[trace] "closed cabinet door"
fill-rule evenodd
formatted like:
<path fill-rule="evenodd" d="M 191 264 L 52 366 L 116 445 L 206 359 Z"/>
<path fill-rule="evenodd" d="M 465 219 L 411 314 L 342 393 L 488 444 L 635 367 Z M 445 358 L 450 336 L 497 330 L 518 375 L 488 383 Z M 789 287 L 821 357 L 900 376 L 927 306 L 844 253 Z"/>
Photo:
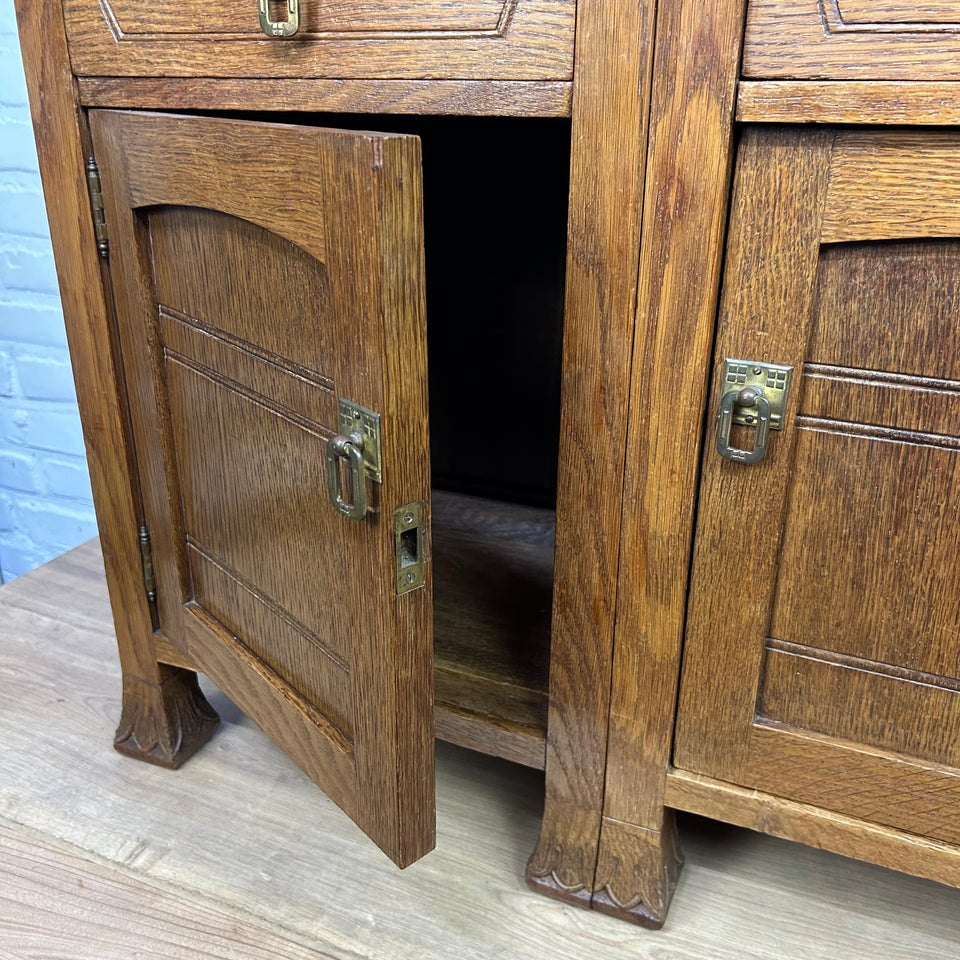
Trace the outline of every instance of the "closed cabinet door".
<path fill-rule="evenodd" d="M 218 684 L 401 866 L 423 856 L 434 844 L 432 608 L 429 569 L 429 476 L 419 141 L 413 137 L 142 113 L 93 111 L 91 125 L 110 237 L 110 266 L 145 514 L 153 545 L 158 629 Z"/>
<path fill-rule="evenodd" d="M 746 130 L 739 153 L 714 373 L 712 435 L 705 446 L 674 762 L 677 767 L 921 835 L 960 843 L 960 202 L 960 137 L 954 134 L 885 131 L 755 128 Z"/>

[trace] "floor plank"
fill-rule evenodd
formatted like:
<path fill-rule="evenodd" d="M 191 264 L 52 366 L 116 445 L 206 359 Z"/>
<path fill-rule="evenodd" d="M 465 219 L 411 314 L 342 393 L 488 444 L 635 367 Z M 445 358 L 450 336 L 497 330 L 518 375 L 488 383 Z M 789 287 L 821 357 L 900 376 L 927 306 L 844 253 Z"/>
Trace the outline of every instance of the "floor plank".
<path fill-rule="evenodd" d="M 0 838 L 13 852 L 14 869 L 0 870 L 0 911 L 16 901 L 34 860 L 40 864 L 29 942 L 0 918 L 0 958 L 78 957 L 114 960 L 106 948 L 125 906 L 148 894 L 156 899 L 154 941 L 128 957 L 216 956 L 309 956 L 313 950 L 341 960 L 510 960 L 645 958 L 660 960 L 855 960 L 932 960 L 960 956 L 960 891 L 699 818 L 683 818 L 681 836 L 687 861 L 666 928 L 657 934 L 543 898 L 524 888 L 522 867 L 536 840 L 543 790 L 542 773 L 444 744 L 438 744 L 438 850 L 401 873 L 220 693 L 207 687 L 225 723 L 213 741 L 176 773 L 131 761 L 109 748 L 119 713 L 119 673 L 97 546 L 93 542 L 0 589 L 0 816 L 8 826 Z M 77 926 L 77 945 L 56 949 L 64 926 L 57 917 L 82 910 L 87 927 Z M 79 894 L 69 886 L 89 859 L 97 893 Z M 261 953 L 225 953 L 247 949 L 258 929 L 266 938 Z M 174 905 L 191 904 L 205 920 L 198 926 Z M 67 858 L 58 880 L 49 850 Z"/>
<path fill-rule="evenodd" d="M 148 957 L 160 960 L 330 960 L 323 955 L 283 940 L 257 926 L 150 885 L 116 868 L 96 864 L 83 857 L 0 824 L 0 937 L 3 943 L 0 960 L 39 960 L 56 956 L 76 960 L 128 960 L 132 957 Z"/>

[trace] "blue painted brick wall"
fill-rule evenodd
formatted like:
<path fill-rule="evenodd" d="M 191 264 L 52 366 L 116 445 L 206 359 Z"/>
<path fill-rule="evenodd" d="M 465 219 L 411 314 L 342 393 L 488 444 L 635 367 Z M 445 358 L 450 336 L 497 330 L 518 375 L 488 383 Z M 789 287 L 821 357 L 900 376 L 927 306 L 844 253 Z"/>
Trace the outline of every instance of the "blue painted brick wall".
<path fill-rule="evenodd" d="M 0 0 L 0 582 L 11 579 L 97 534 L 42 192 L 21 62 L 12 0 Z"/>

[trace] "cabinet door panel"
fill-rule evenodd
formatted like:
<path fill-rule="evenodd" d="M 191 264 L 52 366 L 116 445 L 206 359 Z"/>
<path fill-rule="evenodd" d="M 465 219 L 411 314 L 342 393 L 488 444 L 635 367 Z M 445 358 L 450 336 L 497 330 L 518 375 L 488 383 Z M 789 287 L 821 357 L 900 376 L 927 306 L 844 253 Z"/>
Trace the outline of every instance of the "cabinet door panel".
<path fill-rule="evenodd" d="M 401 866 L 419 857 L 433 845 L 432 625 L 430 584 L 397 597 L 393 511 L 410 502 L 429 501 L 419 148 L 417 138 L 146 114 L 93 112 L 91 121 L 111 238 L 111 267 L 147 521 L 154 542 L 159 628 L 234 698 L 352 818 Z M 338 433 L 338 396 L 381 414 L 382 481 L 365 480 L 371 509 L 360 523 L 344 517 L 328 502 L 326 442 Z"/>
<path fill-rule="evenodd" d="M 795 378 L 782 432 L 771 434 L 768 456 L 753 466 L 722 459 L 709 441 L 704 461 L 675 756 L 678 767 L 954 842 L 960 837 L 960 521 L 960 337 L 955 320 L 960 288 L 960 243 L 950 235 L 954 188 L 929 191 L 930 218 L 917 239 L 903 238 L 903 217 L 890 217 L 890 239 L 833 243 L 838 205 L 844 203 L 846 235 L 876 237 L 875 207 L 891 211 L 912 204 L 914 183 L 881 174 L 890 163 L 923 172 L 930 184 L 951 176 L 960 157 L 960 137 L 876 134 L 877 157 L 865 230 L 858 231 L 849 194 L 836 187 L 851 179 L 847 156 L 868 172 L 870 133 L 764 129 L 747 131 L 740 151 L 716 360 L 718 371 L 725 356 L 793 365 Z M 738 446 L 750 446 L 752 430 L 743 427 Z M 929 170 L 920 161 L 933 155 L 941 164 Z M 716 376 L 714 406 L 725 389 Z"/>
<path fill-rule="evenodd" d="M 851 428 L 845 422 L 799 416 L 792 458 L 801 474 L 794 477 L 781 529 L 781 549 L 770 615 L 770 636 L 844 656 L 901 667 L 904 671 L 943 677 L 960 677 L 960 608 L 944 600 L 960 596 L 960 564 L 956 564 L 956 509 L 960 504 L 959 441 L 907 431 Z"/>

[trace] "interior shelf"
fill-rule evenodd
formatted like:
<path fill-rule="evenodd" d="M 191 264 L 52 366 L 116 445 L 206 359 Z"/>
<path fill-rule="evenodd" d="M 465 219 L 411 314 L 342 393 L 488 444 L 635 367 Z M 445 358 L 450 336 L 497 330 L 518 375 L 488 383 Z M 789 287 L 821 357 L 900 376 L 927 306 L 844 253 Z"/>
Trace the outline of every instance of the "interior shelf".
<path fill-rule="evenodd" d="M 555 511 L 434 490 L 432 495 L 436 724 L 438 738 L 541 769 L 544 765 L 547 712 L 555 521 Z"/>
<path fill-rule="evenodd" d="M 432 494 L 436 732 L 439 739 L 541 769 L 545 764 L 555 517 L 553 510 L 434 490 Z M 193 663 L 159 634 L 154 638 L 158 660 L 194 670 Z"/>

